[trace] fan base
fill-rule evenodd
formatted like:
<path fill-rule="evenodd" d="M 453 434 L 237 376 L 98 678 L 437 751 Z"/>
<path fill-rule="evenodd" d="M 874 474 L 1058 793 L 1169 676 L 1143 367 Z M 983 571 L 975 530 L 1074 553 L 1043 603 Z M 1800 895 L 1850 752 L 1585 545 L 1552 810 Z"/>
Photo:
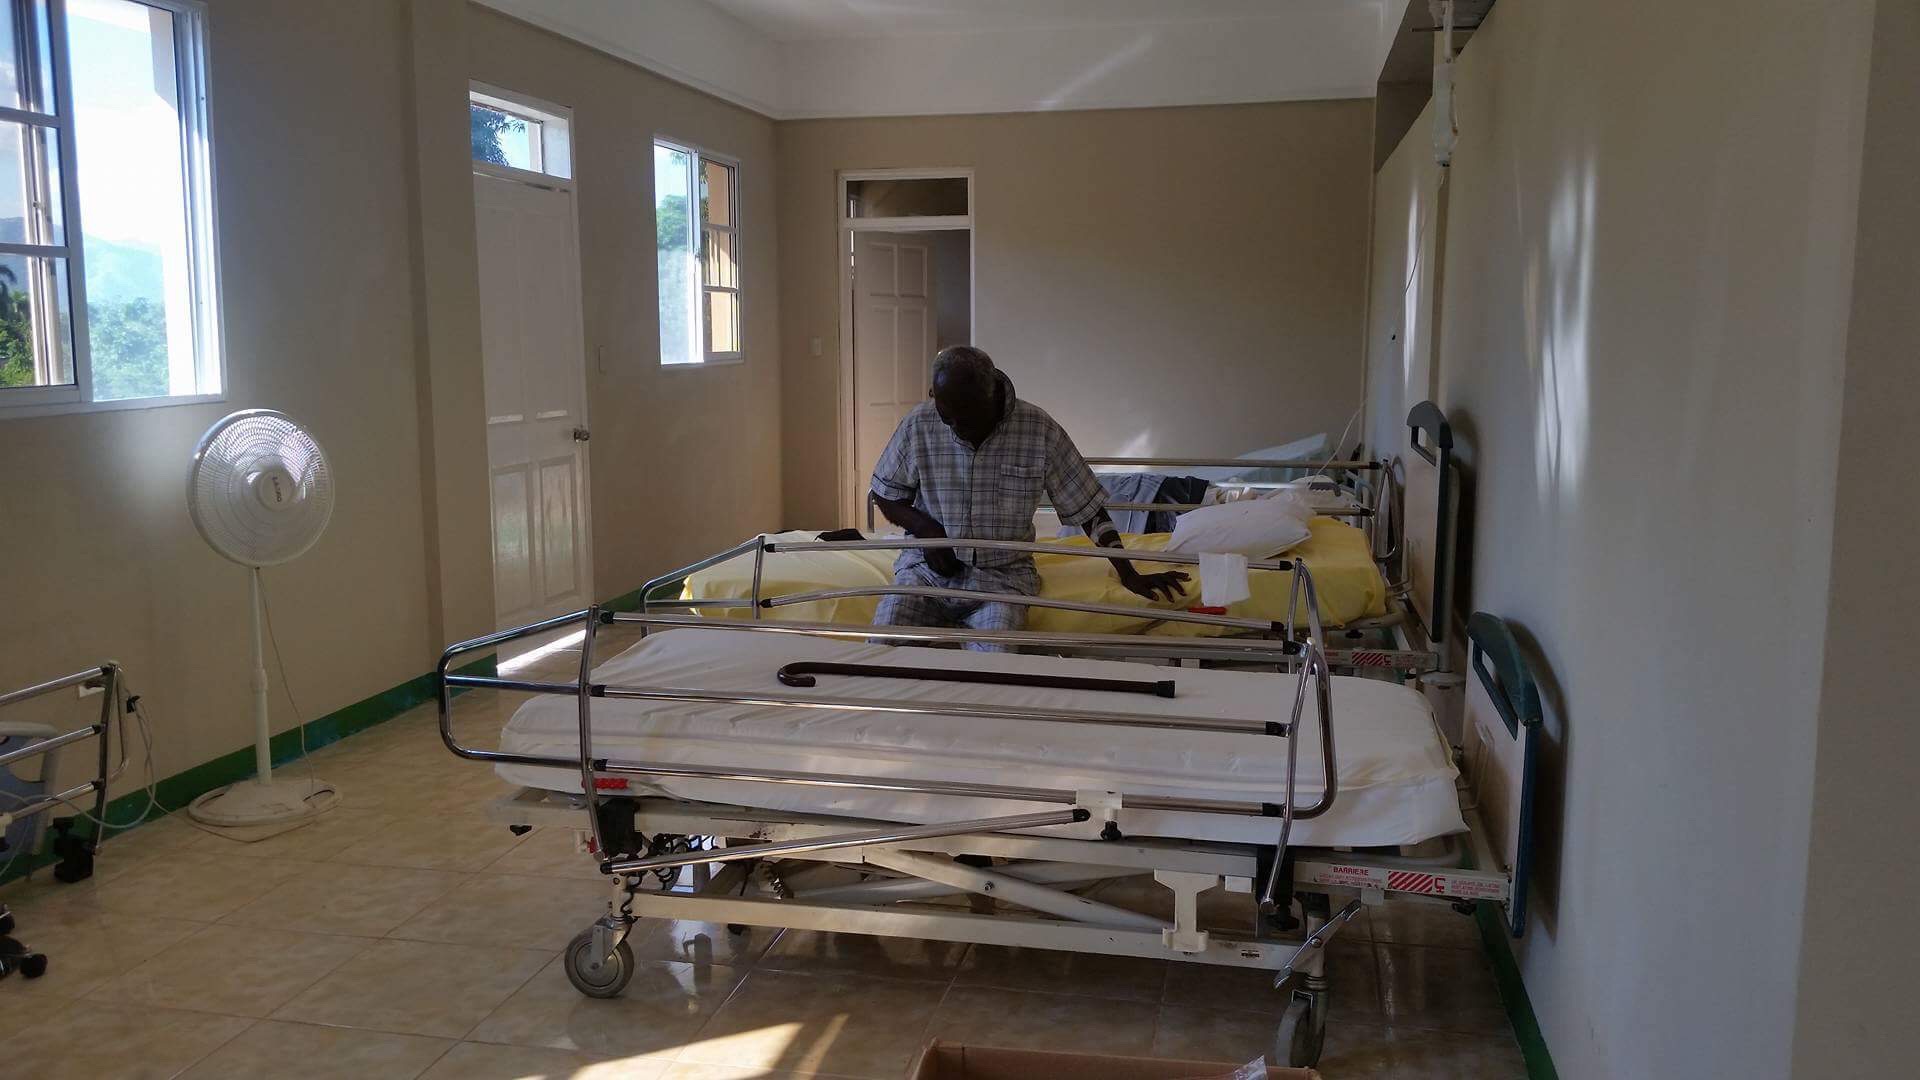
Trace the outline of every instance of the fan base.
<path fill-rule="evenodd" d="M 242 827 L 296 822 L 316 817 L 337 805 L 340 797 L 336 788 L 325 780 L 302 778 L 279 778 L 266 782 L 256 779 L 247 780 L 201 795 L 187 807 L 189 815 L 197 821 L 217 827 Z"/>

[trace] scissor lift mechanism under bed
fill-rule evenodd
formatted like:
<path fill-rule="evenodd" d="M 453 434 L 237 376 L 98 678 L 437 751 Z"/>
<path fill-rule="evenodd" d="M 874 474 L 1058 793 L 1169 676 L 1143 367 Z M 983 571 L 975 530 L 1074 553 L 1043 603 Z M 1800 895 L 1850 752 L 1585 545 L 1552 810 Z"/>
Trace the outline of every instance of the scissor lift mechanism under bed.
<path fill-rule="evenodd" d="M 1130 798 L 1123 792 L 1045 790 L 618 761 L 593 756 L 591 715 L 595 698 L 735 703 L 798 708 L 872 708 L 873 702 L 719 693 L 691 688 L 614 686 L 592 682 L 595 632 L 610 622 L 910 641 L 978 641 L 1128 654 L 1165 646 L 1129 636 L 701 620 L 696 617 L 588 610 L 454 645 L 438 667 L 442 738 L 455 754 L 480 761 L 561 768 L 581 778 L 578 796 L 526 789 L 496 807 L 496 815 L 512 826 L 560 824 L 583 834 L 611 883 L 609 912 L 570 943 L 564 966 L 577 989 L 594 997 L 619 995 L 635 967 L 626 939 L 638 917 L 676 918 L 1146 957 L 1271 970 L 1291 996 L 1275 1040 L 1275 1059 L 1311 1065 L 1321 1048 L 1329 990 L 1325 946 L 1361 907 L 1397 893 L 1460 904 L 1511 897 L 1506 873 L 1460 866 L 1492 866 L 1470 811 L 1468 843 L 1417 856 L 1327 852 L 1289 847 L 1292 823 L 1324 813 L 1339 796 L 1328 670 L 1311 575 L 1303 566 L 1296 576 L 1308 613 L 1305 641 L 1181 640 L 1181 654 L 1297 665 L 1290 720 L 1259 727 L 1289 741 L 1286 781 L 1278 804 Z M 767 811 L 641 795 L 627 784 L 650 777 L 681 777 L 993 798 L 1060 808 L 926 826 Z M 508 753 L 460 746 L 451 729 L 451 693 L 462 687 L 567 695 L 579 701 L 579 759 Z M 582 623 L 579 677 L 571 683 L 546 683 L 450 673 L 462 655 Z M 1123 837 L 1114 822 L 1122 805 L 1272 817 L 1276 843 L 1270 846 Z M 1069 891 L 1101 880 L 1147 874 L 1173 894 L 1171 921 L 1089 899 Z M 1259 919 L 1251 935 L 1224 934 L 1201 927 L 1198 896 L 1218 886 L 1255 894 Z M 1309 691 L 1315 694 L 1323 757 L 1321 795 L 1312 805 L 1296 806 L 1297 730 Z M 1087 722 L 1087 713 L 917 701 L 887 708 L 926 714 Z M 1004 900 L 1026 911 L 989 914 L 917 903 L 963 894 Z M 1099 841 L 1050 836 L 1034 830 L 1092 820 L 1108 823 Z M 1217 728 L 1220 721 L 1156 716 L 1159 726 Z M 1125 558 L 1125 553 L 1080 549 L 1086 557 Z M 1304 928 L 1304 939 L 1282 940 L 1278 931 Z M 1297 897 L 1305 927 L 1290 913 Z"/>

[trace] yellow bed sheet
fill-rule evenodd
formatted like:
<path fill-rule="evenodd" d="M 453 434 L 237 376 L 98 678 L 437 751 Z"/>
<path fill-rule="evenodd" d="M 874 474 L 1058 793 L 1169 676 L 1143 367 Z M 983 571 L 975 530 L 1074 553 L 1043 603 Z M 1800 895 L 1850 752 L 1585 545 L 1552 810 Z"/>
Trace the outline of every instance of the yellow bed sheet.
<path fill-rule="evenodd" d="M 1036 556 L 1045 598 L 1142 607 L 1140 617 L 1124 617 L 1036 607 L 1029 610 L 1028 630 L 1067 633 L 1146 633 L 1171 636 L 1211 636 L 1229 632 L 1228 628 L 1164 621 L 1153 614 L 1155 608 L 1183 610 L 1201 602 L 1197 575 L 1177 602 L 1150 605 L 1121 586 L 1105 560 L 1057 555 Z M 1331 626 L 1386 614 L 1386 585 L 1361 530 L 1329 518 L 1314 518 L 1310 538 L 1285 556 L 1306 561 L 1318 589 L 1322 621 Z M 765 556 L 761 592 L 765 596 L 891 584 L 895 550 L 781 552 Z M 742 599 L 752 591 L 753 557 L 744 556 L 698 572 L 687 580 L 681 596 L 693 599 Z M 879 598 L 868 596 L 810 603 L 767 610 L 762 616 L 787 620 L 856 624 L 871 623 Z M 1231 606 L 1229 615 L 1277 621 L 1283 618 L 1292 583 L 1292 572 L 1256 571 L 1250 575 L 1251 598 Z M 1171 534 L 1126 535 L 1125 547 L 1142 552 L 1161 550 Z M 746 609 L 703 608 L 700 613 L 720 617 L 748 617 Z M 818 532 L 801 531 L 775 535 L 776 541 L 814 540 Z M 1136 562 L 1143 570 L 1176 569 L 1142 559 Z M 1085 537 L 1059 543 L 1087 547 Z M 1305 619 L 1304 601 L 1296 617 Z"/>

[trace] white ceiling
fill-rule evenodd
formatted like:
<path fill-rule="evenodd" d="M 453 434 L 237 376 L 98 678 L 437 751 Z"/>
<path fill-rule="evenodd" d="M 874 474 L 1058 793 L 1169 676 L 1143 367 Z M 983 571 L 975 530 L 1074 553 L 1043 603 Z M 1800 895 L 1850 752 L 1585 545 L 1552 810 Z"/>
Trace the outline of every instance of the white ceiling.
<path fill-rule="evenodd" d="M 1355 6 L 1355 0 L 706 0 L 713 5 L 779 41 L 831 38 L 873 39 L 932 34 L 1087 27 L 1102 24 L 1148 24 L 1266 18 L 1313 10 Z"/>
<path fill-rule="evenodd" d="M 1409 0 L 479 0 L 486 4 L 775 118 L 977 113 L 1235 103 L 1371 96 L 1385 49 Z"/>

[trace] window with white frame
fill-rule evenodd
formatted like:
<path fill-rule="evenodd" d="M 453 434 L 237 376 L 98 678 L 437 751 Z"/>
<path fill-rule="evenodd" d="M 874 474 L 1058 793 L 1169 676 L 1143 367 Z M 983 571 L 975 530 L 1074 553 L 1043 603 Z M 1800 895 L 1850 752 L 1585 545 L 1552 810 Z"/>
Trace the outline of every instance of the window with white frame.
<path fill-rule="evenodd" d="M 678 365 L 733 361 L 742 358 L 738 264 L 737 167 L 692 148 L 656 140 L 654 151 L 661 364 Z"/>
<path fill-rule="evenodd" d="M 572 179 L 570 118 L 505 91 L 476 84 L 470 91 L 470 123 L 472 158 L 476 164 L 537 173 L 563 179 Z"/>
<path fill-rule="evenodd" d="M 131 403 L 156 404 L 217 396 L 223 387 L 205 78 L 205 9 L 197 0 L 0 0 L 0 407 L 59 410 Z"/>

